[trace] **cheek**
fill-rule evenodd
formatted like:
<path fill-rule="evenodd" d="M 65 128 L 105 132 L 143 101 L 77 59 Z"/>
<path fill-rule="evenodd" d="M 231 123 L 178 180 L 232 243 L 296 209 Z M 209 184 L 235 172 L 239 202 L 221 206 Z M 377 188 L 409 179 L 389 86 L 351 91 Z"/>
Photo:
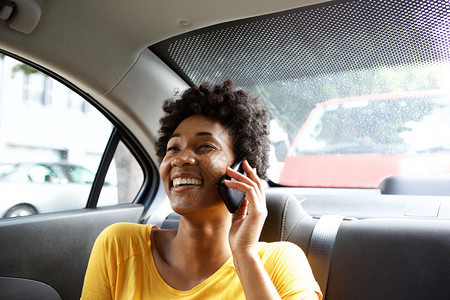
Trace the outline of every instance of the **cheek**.
<path fill-rule="evenodd" d="M 167 161 L 163 160 L 160 165 L 159 170 L 160 176 L 164 183 L 167 179 L 168 173 L 169 171 L 169 167 L 168 169 L 169 163 Z"/>
<path fill-rule="evenodd" d="M 210 180 L 217 181 L 226 173 L 226 169 L 231 163 L 229 158 L 223 153 L 221 153 L 221 154 L 210 157 L 211 158 L 202 162 L 202 169 L 205 175 L 203 176 L 205 177 L 207 176 Z"/>

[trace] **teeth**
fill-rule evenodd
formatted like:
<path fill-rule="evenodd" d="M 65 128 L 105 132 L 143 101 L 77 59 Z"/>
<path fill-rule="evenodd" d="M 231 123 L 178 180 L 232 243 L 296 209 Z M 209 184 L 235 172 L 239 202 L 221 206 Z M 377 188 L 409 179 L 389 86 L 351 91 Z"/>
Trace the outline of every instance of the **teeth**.
<path fill-rule="evenodd" d="M 177 187 L 181 185 L 200 185 L 201 183 L 201 181 L 197 179 L 193 178 L 175 178 L 173 181 L 173 186 L 176 187 Z"/>

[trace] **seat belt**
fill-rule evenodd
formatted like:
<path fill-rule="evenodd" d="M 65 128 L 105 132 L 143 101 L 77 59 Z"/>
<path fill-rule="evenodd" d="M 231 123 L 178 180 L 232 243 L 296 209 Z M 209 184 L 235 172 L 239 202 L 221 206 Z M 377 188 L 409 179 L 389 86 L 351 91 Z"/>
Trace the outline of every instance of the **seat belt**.
<path fill-rule="evenodd" d="M 315 278 L 319 285 L 323 294 L 323 298 L 325 299 L 325 297 L 333 253 L 337 232 L 344 218 L 343 216 L 337 215 L 323 215 L 317 222 L 313 230 L 309 246 L 308 255 L 307 255 L 309 262 L 314 274 Z"/>

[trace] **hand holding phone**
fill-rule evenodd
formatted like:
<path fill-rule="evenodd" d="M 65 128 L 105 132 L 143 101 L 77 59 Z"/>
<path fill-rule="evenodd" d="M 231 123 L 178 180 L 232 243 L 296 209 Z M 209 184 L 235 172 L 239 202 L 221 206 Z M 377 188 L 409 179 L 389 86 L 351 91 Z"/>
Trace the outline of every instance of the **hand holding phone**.
<path fill-rule="evenodd" d="M 217 185 L 217 189 L 230 213 L 235 213 L 242 203 L 245 198 L 245 194 L 235 189 L 227 187 L 224 182 L 226 180 L 237 181 L 226 174 L 222 178 Z M 230 166 L 231 169 L 245 175 L 247 174 L 244 172 L 242 164 L 245 159 L 241 160 L 238 160 Z"/>

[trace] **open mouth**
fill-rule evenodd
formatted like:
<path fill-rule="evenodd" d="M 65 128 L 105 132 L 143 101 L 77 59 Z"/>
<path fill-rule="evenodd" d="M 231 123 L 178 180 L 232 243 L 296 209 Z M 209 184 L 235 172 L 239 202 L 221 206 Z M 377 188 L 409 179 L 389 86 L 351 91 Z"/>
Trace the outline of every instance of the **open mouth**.
<path fill-rule="evenodd" d="M 201 180 L 194 178 L 176 178 L 174 179 L 173 179 L 172 183 L 175 188 L 183 186 L 200 186 L 201 184 Z"/>

